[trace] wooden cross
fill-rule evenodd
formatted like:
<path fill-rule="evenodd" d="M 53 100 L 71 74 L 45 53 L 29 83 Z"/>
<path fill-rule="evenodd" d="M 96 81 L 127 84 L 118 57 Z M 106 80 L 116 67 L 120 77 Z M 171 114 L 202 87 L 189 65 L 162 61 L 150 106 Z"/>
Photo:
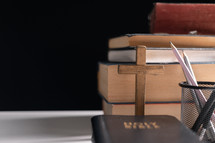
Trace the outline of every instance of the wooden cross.
<path fill-rule="evenodd" d="M 119 65 L 119 69 L 118 70 L 119 74 L 135 74 L 136 76 L 136 81 L 135 102 L 135 115 L 144 115 L 145 109 L 145 84 L 146 74 L 158 74 L 163 73 L 164 66 L 162 65 L 146 65 L 146 47 L 141 45 L 139 46 L 137 46 L 136 53 L 136 65 Z"/>

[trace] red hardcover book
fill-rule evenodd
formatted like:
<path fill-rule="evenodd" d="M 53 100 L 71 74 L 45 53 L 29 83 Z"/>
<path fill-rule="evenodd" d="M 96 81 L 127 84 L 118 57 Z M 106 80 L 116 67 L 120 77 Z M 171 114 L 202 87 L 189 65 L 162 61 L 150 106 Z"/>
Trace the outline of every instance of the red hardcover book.
<path fill-rule="evenodd" d="M 150 32 L 153 33 L 159 33 L 180 34 L 187 34 L 191 32 L 192 31 L 197 31 L 197 34 L 201 34 L 210 35 L 215 34 L 215 4 L 211 4 L 189 3 L 155 3 L 152 11 L 150 15 L 149 14 L 150 22 Z"/>

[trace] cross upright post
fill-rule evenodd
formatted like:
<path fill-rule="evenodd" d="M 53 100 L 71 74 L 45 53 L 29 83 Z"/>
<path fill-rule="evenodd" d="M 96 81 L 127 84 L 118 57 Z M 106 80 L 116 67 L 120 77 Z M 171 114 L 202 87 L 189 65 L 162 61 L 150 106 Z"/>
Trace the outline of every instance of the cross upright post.
<path fill-rule="evenodd" d="M 163 72 L 164 66 L 160 65 L 147 65 L 146 62 L 146 47 L 142 45 L 136 47 L 136 65 L 119 65 L 119 69 L 118 70 L 119 74 L 135 74 L 136 76 L 136 83 L 135 88 L 136 86 L 135 95 L 135 115 L 145 115 L 145 90 L 146 78 L 146 74 L 158 74 L 162 72 Z"/>

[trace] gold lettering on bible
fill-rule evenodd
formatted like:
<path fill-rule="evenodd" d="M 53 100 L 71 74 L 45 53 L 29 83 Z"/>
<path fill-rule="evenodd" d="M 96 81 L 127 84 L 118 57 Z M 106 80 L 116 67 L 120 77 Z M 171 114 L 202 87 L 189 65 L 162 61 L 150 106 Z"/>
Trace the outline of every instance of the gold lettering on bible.
<path fill-rule="evenodd" d="M 158 129 L 161 127 L 155 122 L 124 122 L 124 125 L 125 129 Z"/>

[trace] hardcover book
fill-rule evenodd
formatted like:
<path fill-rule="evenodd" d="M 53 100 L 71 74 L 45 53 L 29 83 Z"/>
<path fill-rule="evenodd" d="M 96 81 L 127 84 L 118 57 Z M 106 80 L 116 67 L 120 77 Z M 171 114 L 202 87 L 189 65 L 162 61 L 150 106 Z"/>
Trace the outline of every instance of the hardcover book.
<path fill-rule="evenodd" d="M 175 117 L 179 120 L 181 120 L 181 102 L 146 102 L 145 107 L 145 115 L 170 115 Z M 135 115 L 135 103 L 110 103 L 104 100 L 103 101 L 103 109 L 104 115 Z"/>
<path fill-rule="evenodd" d="M 118 74 L 118 65 L 123 63 L 106 63 L 99 62 L 98 82 L 98 90 L 101 95 L 109 102 L 116 102 L 120 103 L 127 102 L 135 102 L 135 74 Z M 145 102 L 170 102 L 181 101 L 181 88 L 178 84 L 183 81 L 186 81 L 185 77 L 180 65 L 176 63 L 174 64 L 164 64 L 164 74 L 146 74 L 146 87 L 145 89 L 146 95 Z M 215 72 L 215 64 L 211 63 L 207 64 L 192 64 L 192 67 L 197 80 L 200 81 L 215 81 L 214 70 Z"/>
<path fill-rule="evenodd" d="M 133 33 L 135 34 L 126 34 L 121 36 L 115 37 L 109 39 L 108 46 L 111 49 L 116 48 L 135 47 L 133 46 L 143 45 L 147 47 L 158 47 L 156 48 L 165 47 L 169 47 L 169 43 L 170 41 L 178 48 L 184 47 L 189 48 L 203 48 L 201 47 L 208 48 L 215 47 L 215 36 L 205 35 L 201 35 L 175 34 L 137 34 Z"/>
<path fill-rule="evenodd" d="M 198 35 L 199 34 L 210 35 L 215 34 L 215 4 L 210 3 L 159 3 L 159 2 L 154 4 L 154 8 L 149 16 L 150 20 L 150 32 L 153 33 L 159 33 L 180 34 L 187 34 L 193 31 L 196 31 Z"/>
<path fill-rule="evenodd" d="M 99 115 L 100 116 L 95 116 L 91 119 L 93 132 L 93 141 L 96 143 L 200 143 L 198 136 L 174 117 L 165 115 L 159 115 L 137 116 L 129 116 Z"/>

